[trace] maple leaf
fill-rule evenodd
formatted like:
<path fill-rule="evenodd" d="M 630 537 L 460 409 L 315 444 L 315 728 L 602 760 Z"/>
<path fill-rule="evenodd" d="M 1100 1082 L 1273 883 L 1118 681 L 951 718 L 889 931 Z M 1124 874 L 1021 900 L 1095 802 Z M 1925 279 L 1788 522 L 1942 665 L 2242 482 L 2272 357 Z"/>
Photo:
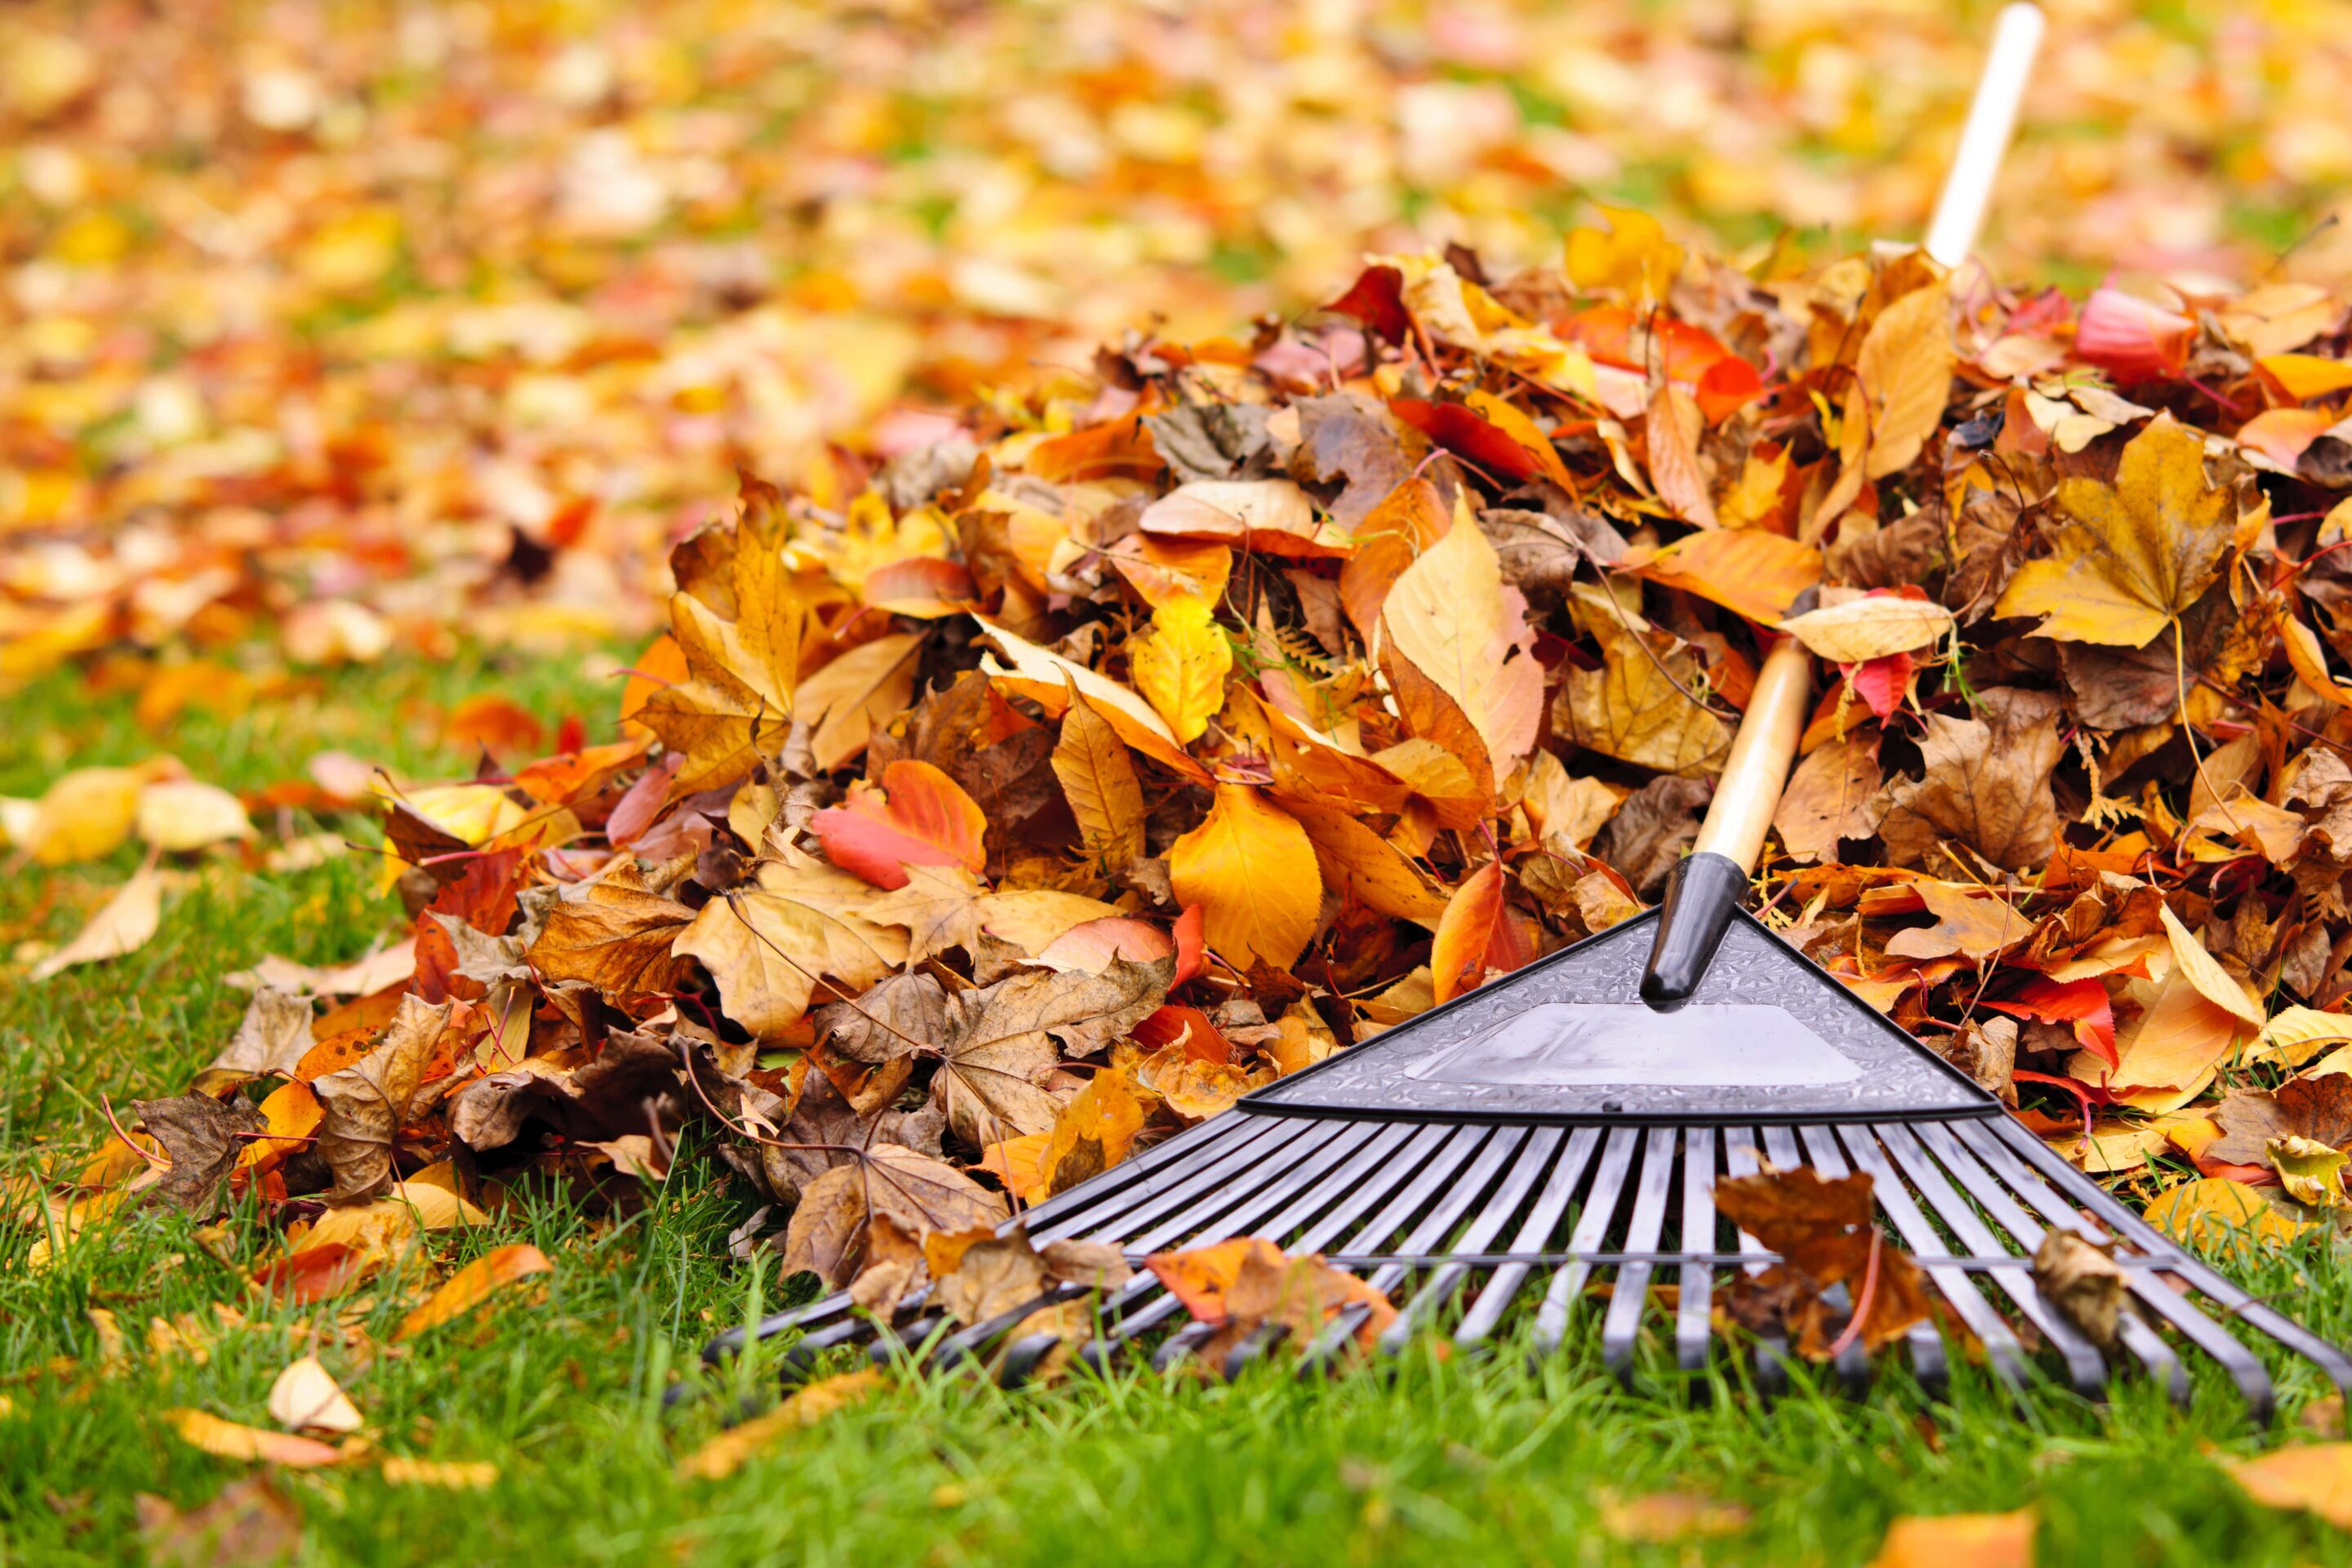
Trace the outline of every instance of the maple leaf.
<path fill-rule="evenodd" d="M 1875 1349 L 1899 1338 L 1912 1324 L 1927 1320 L 1934 1313 L 1925 1275 L 1908 1253 L 1883 1237 L 1875 1227 L 1873 1177 L 1865 1173 L 1826 1179 L 1809 1168 L 1717 1179 L 1714 1189 L 1717 1209 L 1783 1261 L 1735 1283 L 1734 1314 L 1746 1314 L 1751 1328 L 1769 1321 L 1794 1331 L 1803 1354 L 1825 1360 L 1832 1347 L 1830 1309 L 1820 1294 L 1833 1285 L 1845 1284 L 1863 1317 L 1853 1331 L 1866 1347 Z"/>
<path fill-rule="evenodd" d="M 428 1083 L 426 1072 L 451 1014 L 452 1004 L 428 1005 L 412 995 L 401 997 L 400 1009 L 380 1044 L 356 1063 L 318 1079 L 310 1085 L 323 1110 L 315 1148 L 334 1174 L 331 1202 L 352 1203 L 376 1195 L 393 1181 L 393 1150 L 396 1136 L 453 1081 L 446 1075 Z"/>
<path fill-rule="evenodd" d="M 1172 957 L 1140 965 L 1117 959 L 1100 973 L 1025 970 L 996 984 L 949 998 L 947 1030 L 938 1047 L 942 1064 L 934 1082 L 935 1095 L 959 1137 L 977 1147 L 1013 1135 L 1050 1131 L 1060 1115 L 1061 1101 L 1043 1087 L 1066 1052 L 1073 1057 L 1104 1049 L 1162 1005 L 1174 967 Z"/>
<path fill-rule="evenodd" d="M 1602 650 L 1602 669 L 1570 668 L 1553 708 L 1554 726 L 1580 744 L 1620 760 L 1669 773 L 1697 773 L 1715 771 L 1730 744 L 1730 727 L 1690 696 L 1701 684 L 1697 663 L 1685 647 L 1660 650 L 1635 639 L 1648 639 L 1647 624 L 1598 602 L 1596 590 L 1577 589 L 1580 616 Z"/>
<path fill-rule="evenodd" d="M 1007 1217 L 1003 1200 L 950 1165 L 895 1144 L 880 1144 L 825 1171 L 803 1188 L 787 1231 L 782 1268 L 784 1273 L 812 1272 L 830 1289 L 845 1285 L 862 1268 L 872 1226 L 883 1218 L 917 1240 L 935 1230 L 956 1230 L 997 1223 Z"/>
<path fill-rule="evenodd" d="M 546 980 L 583 982 L 619 995 L 656 994 L 674 990 L 680 971 L 672 954 L 676 940 L 695 918 L 695 911 L 648 889 L 634 862 L 625 860 L 596 879 L 567 889 L 550 911 L 538 938 L 526 952 L 530 963 Z"/>
<path fill-rule="evenodd" d="M 2062 522 L 2053 532 L 2053 555 L 2021 565 L 1993 609 L 1996 616 L 2043 616 L 2037 634 L 2056 639 L 2141 648 L 2191 606 L 2218 575 L 2238 521 L 2231 490 L 2209 484 L 2202 437 L 2162 414 L 2126 447 L 2114 486 L 2082 478 L 2061 480 L 2053 500 Z"/>
<path fill-rule="evenodd" d="M 1978 720 L 1930 713 L 1920 746 L 1925 770 L 1918 780 L 1900 779 L 1890 784 L 1879 832 L 1892 864 L 1925 867 L 1951 853 L 1944 846 L 1956 841 L 2003 868 L 2026 869 L 2046 858 L 2060 826 L 2050 781 L 2063 749 L 2057 732 L 2057 702 L 2045 694 L 2004 688 L 1980 693 Z"/>
<path fill-rule="evenodd" d="M 729 1017 L 757 1036 L 778 1037 L 803 1016 L 816 984 L 829 979 L 863 990 L 907 961 L 906 935 L 865 915 L 874 889 L 855 877 L 803 858 L 760 862 L 749 885 L 712 899 L 675 938 L 670 950 L 676 957 L 698 959 L 717 983 Z"/>

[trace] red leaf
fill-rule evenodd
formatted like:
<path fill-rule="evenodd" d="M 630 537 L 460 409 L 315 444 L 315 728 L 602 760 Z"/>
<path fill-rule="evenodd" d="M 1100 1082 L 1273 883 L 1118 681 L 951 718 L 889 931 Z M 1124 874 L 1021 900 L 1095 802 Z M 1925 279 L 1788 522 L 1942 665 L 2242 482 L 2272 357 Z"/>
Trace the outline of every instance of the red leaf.
<path fill-rule="evenodd" d="M 2115 1044 L 2115 1025 L 2111 1002 L 2103 982 L 2095 976 L 2063 983 L 2038 976 L 2010 999 L 1985 1002 L 1985 1005 L 1996 1011 L 2046 1023 L 2070 1022 L 2077 1042 L 2114 1068 L 2120 1065 Z"/>
<path fill-rule="evenodd" d="M 1205 905 L 1196 903 L 1186 907 L 1173 925 L 1172 931 L 1178 962 L 1171 986 L 1181 985 L 1202 972 L 1204 954 Z"/>
<path fill-rule="evenodd" d="M 1133 1028 L 1132 1037 L 1139 1045 L 1155 1051 L 1181 1040 L 1185 1055 L 1189 1059 L 1230 1065 L 1233 1054 L 1232 1044 L 1223 1037 L 1205 1014 L 1189 1005 L 1171 1004 L 1162 1006 Z"/>
<path fill-rule="evenodd" d="M 1431 961 L 1435 1001 L 1443 1003 L 1482 984 L 1488 970 L 1512 971 L 1533 956 L 1510 911 L 1500 864 L 1492 860 L 1466 878 L 1448 903 L 1435 931 Z"/>
<path fill-rule="evenodd" d="M 1400 397 L 1390 404 L 1400 419 L 1431 437 L 1434 442 L 1483 470 L 1526 479 L 1541 471 L 1538 458 L 1500 428 L 1465 405 Z"/>
<path fill-rule="evenodd" d="M 1900 652 L 1863 662 L 1840 667 L 1854 690 L 1882 721 L 1891 716 L 1903 701 L 1914 666 L 1910 653 Z"/>
<path fill-rule="evenodd" d="M 1344 294 L 1323 308 L 1354 318 L 1372 332 L 1393 342 L 1402 342 L 1410 331 L 1411 319 L 1402 298 L 1402 274 L 1398 268 L 1387 266 L 1368 267 Z"/>
<path fill-rule="evenodd" d="M 894 890 L 907 886 L 907 865 L 961 865 L 977 874 L 985 864 L 985 817 L 978 805 L 944 772 L 923 761 L 901 760 L 888 765 L 880 789 L 863 782 L 853 785 L 846 805 L 816 812 L 811 824 L 832 862 L 879 888 Z"/>

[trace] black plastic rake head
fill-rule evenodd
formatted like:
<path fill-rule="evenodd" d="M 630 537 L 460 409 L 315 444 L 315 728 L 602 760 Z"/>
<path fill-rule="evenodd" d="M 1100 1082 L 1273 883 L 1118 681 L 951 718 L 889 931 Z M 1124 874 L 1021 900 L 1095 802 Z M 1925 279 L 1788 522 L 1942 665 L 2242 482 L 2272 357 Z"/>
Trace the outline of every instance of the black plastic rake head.
<path fill-rule="evenodd" d="M 2253 1298 L 2153 1229 L 2006 1116 L 1996 1100 L 1905 1035 L 1745 912 L 1735 910 L 1685 1008 L 1662 1016 L 1628 998 L 1654 912 L 1599 935 L 1246 1098 L 1232 1110 L 1028 1211 L 1021 1219 L 1034 1242 L 1063 1237 L 1116 1244 L 1138 1265 L 1147 1254 L 1255 1236 L 1360 1274 L 1399 1307 L 1379 1349 L 1394 1353 L 1423 1333 L 1445 1333 L 1464 1351 L 1486 1348 L 1528 1312 L 1538 1352 L 1597 1326 L 1605 1363 L 1629 1382 L 1643 1337 L 1664 1335 L 1681 1369 L 1700 1373 L 1717 1349 L 1709 1310 L 1729 1277 L 1774 1258 L 1716 1212 L 1713 1183 L 1769 1166 L 1872 1175 L 1881 1225 L 1909 1251 L 1998 1379 L 2021 1389 L 2046 1371 L 2092 1398 L 2124 1372 L 2150 1375 L 2185 1402 L 2195 1356 L 2219 1363 L 2262 1421 L 2275 1403 L 2259 1339 L 2307 1358 L 2341 1388 L 2352 1390 L 2352 1358 Z M 828 1350 L 865 1344 L 876 1357 L 983 1364 L 1008 1385 L 1024 1380 L 1060 1336 L 1022 1331 L 1030 1311 L 1077 1294 L 1066 1287 L 984 1324 L 956 1324 L 918 1296 L 883 1321 L 838 1294 L 757 1325 L 755 1336 L 800 1331 L 787 1366 L 805 1371 Z M 2042 1293 L 2031 1271 L 2032 1256 L 2053 1227 L 2114 1243 L 2134 1304 L 2114 1351 L 2103 1353 Z M 1138 1361 L 1166 1369 L 1211 1338 L 1148 1271 L 1102 1300 L 1081 1362 L 1101 1370 Z M 1298 1356 L 1303 1373 L 1330 1369 L 1363 1325 L 1360 1308 L 1341 1311 Z M 1939 1389 L 1958 1350 L 1922 1323 L 1904 1349 L 1922 1384 Z M 1754 1379 L 1768 1393 L 1786 1381 L 1786 1347 L 1756 1342 Z M 1840 1383 L 1858 1394 L 1868 1383 L 1868 1360 L 1851 1347 L 1833 1363 Z M 1229 1373 L 1274 1346 L 1265 1333 L 1229 1352 Z M 713 1342 L 707 1357 L 740 1349 L 740 1331 Z M 1651 1288 L 1675 1286 L 1671 1308 Z"/>

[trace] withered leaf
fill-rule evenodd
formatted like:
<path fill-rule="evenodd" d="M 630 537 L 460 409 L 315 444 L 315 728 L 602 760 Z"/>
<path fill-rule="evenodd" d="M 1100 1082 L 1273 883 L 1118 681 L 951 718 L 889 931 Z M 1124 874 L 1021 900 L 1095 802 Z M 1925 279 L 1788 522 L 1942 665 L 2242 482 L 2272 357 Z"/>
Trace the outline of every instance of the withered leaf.
<path fill-rule="evenodd" d="M 152 1193 L 163 1203 L 198 1216 L 211 1213 L 223 1184 L 247 1145 L 238 1135 L 267 1131 L 266 1119 L 243 1099 L 218 1100 L 199 1092 L 166 1100 L 138 1101 L 135 1106 L 140 1128 L 159 1142 L 170 1163 Z"/>
<path fill-rule="evenodd" d="M 398 1133 L 452 1081 L 446 1075 L 428 1084 L 424 1077 L 450 1016 L 452 1004 L 429 1005 L 407 994 L 381 1044 L 357 1063 L 316 1079 L 311 1087 L 323 1110 L 314 1149 L 334 1173 L 330 1201 L 345 1205 L 374 1196 L 391 1184 L 393 1149 Z"/>
<path fill-rule="evenodd" d="M 711 900 L 674 939 L 676 955 L 699 959 L 718 983 L 728 1016 L 759 1037 L 779 1036 L 803 1017 L 817 984 L 827 979 L 862 989 L 879 981 L 907 960 L 908 943 L 902 931 L 870 921 L 864 911 L 876 891 L 856 877 L 811 860 L 762 860 L 751 883 Z"/>
<path fill-rule="evenodd" d="M 2352 1074 L 2328 1073 L 2294 1079 L 2270 1092 L 2241 1089 L 2231 1090 L 2211 1114 L 2224 1133 L 2202 1151 L 2207 1160 L 2232 1164 L 2261 1165 L 2269 1163 L 2265 1145 L 2275 1140 L 2298 1136 L 2338 1149 L 2352 1145 Z"/>
<path fill-rule="evenodd" d="M 1840 840 L 1866 838 L 1874 832 L 1879 819 L 1882 776 L 1878 762 L 1879 737 L 1870 731 L 1823 743 L 1800 763 L 1775 812 L 1772 824 L 1790 857 L 1801 861 L 1836 860 Z"/>
<path fill-rule="evenodd" d="M 1867 1348 L 1879 1348 L 1933 1313 L 1925 1276 L 1908 1254 L 1876 1230 L 1873 1178 L 1864 1173 L 1832 1179 L 1802 1167 L 1747 1176 L 1719 1178 L 1714 1187 L 1717 1209 L 1783 1260 L 1754 1278 L 1754 1292 L 1791 1331 L 1804 1355 L 1825 1360 L 1834 1338 L 1831 1308 L 1821 1300 L 1821 1291 L 1843 1283 L 1858 1302 L 1865 1274 L 1876 1274 L 1858 1337 Z"/>
<path fill-rule="evenodd" d="M 528 949 L 529 961 L 546 979 L 580 981 L 622 996 L 659 994 L 674 989 L 682 968 L 671 955 L 674 942 L 695 917 L 695 910 L 649 889 L 634 862 L 625 861 L 599 879 L 566 889 L 550 911 L 537 941 Z"/>
<path fill-rule="evenodd" d="M 1961 719 L 1940 713 L 1928 715 L 1921 749 L 1926 773 L 1917 780 L 1901 779 L 1889 785 L 1887 810 L 1878 827 L 1891 862 L 1900 866 L 1932 866 L 1950 858 L 1947 844 L 1960 844 L 2000 868 L 2025 869 L 2040 866 L 2048 855 L 2060 826 L 2050 780 L 2063 752 L 2056 723 L 2058 701 L 2048 694 L 2000 687 L 1979 693 L 1979 719 Z"/>
<path fill-rule="evenodd" d="M 814 1272 L 828 1289 L 840 1289 L 860 1271 L 866 1256 L 869 1225 L 876 1215 L 886 1215 L 903 1233 L 919 1239 L 935 1230 L 959 1230 L 999 1222 L 1007 1216 L 1003 1200 L 951 1166 L 899 1146 L 884 1144 L 821 1173 L 804 1187 L 787 1231 L 782 1268 L 786 1273 Z"/>
<path fill-rule="evenodd" d="M 1174 973 L 1173 956 L 1141 964 L 1116 958 L 1101 973 L 1025 971 L 983 988 L 948 998 L 948 1029 L 934 1089 L 958 1137 L 981 1146 L 1013 1135 L 1050 1131 L 1061 1103 L 1042 1087 L 1065 1051 L 1074 1057 L 1105 1049 L 1160 1007 Z"/>

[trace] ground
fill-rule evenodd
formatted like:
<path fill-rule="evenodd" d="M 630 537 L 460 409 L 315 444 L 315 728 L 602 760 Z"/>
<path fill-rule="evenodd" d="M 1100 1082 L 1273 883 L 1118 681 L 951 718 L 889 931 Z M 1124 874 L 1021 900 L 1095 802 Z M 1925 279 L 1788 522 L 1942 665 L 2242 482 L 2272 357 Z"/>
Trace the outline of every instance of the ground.
<path fill-rule="evenodd" d="M 779 1280 L 728 1261 L 724 1237 L 751 1206 L 709 1159 L 688 1158 L 634 1215 L 592 1216 L 567 1201 L 530 1205 L 441 1248 L 444 1264 L 528 1239 L 557 1260 L 544 1289 L 362 1365 L 341 1346 L 322 1348 L 388 1453 L 499 1467 L 487 1492 L 392 1486 L 365 1468 L 281 1476 L 306 1524 L 303 1563 L 1182 1563 L 1698 1561 L 1845 1564 L 1867 1560 L 1894 1515 L 2039 1508 L 2043 1563 L 2285 1564 L 2352 1560 L 2346 1538 L 2305 1517 L 2254 1508 L 2208 1454 L 2252 1451 L 2259 1436 L 2226 1387 L 2202 1384 L 2185 1413 L 2130 1386 L 2104 1409 L 2045 1390 L 2018 1407 L 1972 1374 L 1941 1405 L 1895 1381 L 1860 1405 L 1822 1388 L 1768 1405 L 1722 1384 L 1702 1403 L 1654 1388 L 1629 1398 L 1588 1354 L 1443 1364 L 1417 1353 L 1390 1370 L 1307 1386 L 1267 1370 L 1231 1386 L 1134 1378 L 1010 1394 L 969 1382 L 903 1374 L 874 1400 L 780 1439 L 724 1481 L 679 1480 L 675 1467 L 735 1408 L 773 1400 L 770 1376 L 751 1367 L 672 1411 L 663 1398 L 712 1333 L 774 1305 Z M 313 1341 L 299 1311 L 264 1302 L 175 1215 L 146 1212 L 47 1272 L 27 1273 L 26 1231 L 0 1238 L 0 1563 L 111 1563 L 137 1556 L 136 1493 L 194 1508 L 248 1469 L 174 1441 L 158 1414 L 186 1405 L 259 1423 L 272 1378 Z M 285 876 L 224 872 L 168 905 L 160 936 L 137 955 L 37 985 L 0 973 L 0 1144 L 20 1162 L 40 1139 L 83 1147 L 105 1126 L 96 1102 L 176 1092 L 232 1028 L 243 999 L 217 978 L 271 952 L 309 963 L 347 959 L 395 921 L 364 856 Z M 268 784 L 294 759 L 362 734 L 394 765 L 459 774 L 469 760 L 437 745 L 434 715 L 474 689 L 505 691 L 549 721 L 611 711 L 595 660 L 471 656 L 434 667 L 394 660 L 230 721 L 197 715 L 160 735 L 140 731 L 121 700 L 79 676 L 51 676 L 16 699 L 0 748 L 0 794 L 28 794 L 67 767 L 175 751 L 232 789 Z M 2339 1342 L 2352 1340 L 2352 1276 L 2311 1247 L 2231 1272 Z M 1694 1490 L 1753 1511 L 1744 1531 L 1678 1544 L 1626 1543 L 1602 1527 L 1607 1504 L 1668 1489 Z M 61 940 L 131 866 L 128 858 L 59 879 L 0 883 L 0 933 Z M 207 1334 L 205 1359 L 147 1350 L 145 1321 L 242 1311 L 247 1328 Z M 353 1310 L 370 1339 L 387 1342 L 408 1300 L 394 1277 Z M 89 1309 L 116 1310 L 129 1348 L 110 1366 Z M 2303 1365 L 2284 1366 L 2290 1423 L 2322 1389 Z"/>

